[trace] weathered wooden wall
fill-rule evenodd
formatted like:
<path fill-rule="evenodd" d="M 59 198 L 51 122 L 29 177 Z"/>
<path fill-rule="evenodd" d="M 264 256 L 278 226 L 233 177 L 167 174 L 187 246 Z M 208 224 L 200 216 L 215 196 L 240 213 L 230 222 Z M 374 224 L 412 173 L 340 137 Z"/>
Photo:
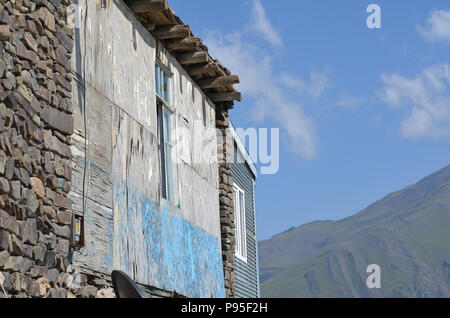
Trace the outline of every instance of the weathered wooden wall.
<path fill-rule="evenodd" d="M 175 130 L 187 128 L 190 135 L 183 141 L 184 154 L 174 154 L 174 162 L 179 162 L 174 168 L 177 202 L 169 202 L 160 199 L 159 188 L 160 183 L 157 139 L 156 98 L 154 76 L 157 43 L 119 0 L 104 1 L 90 0 L 86 9 L 84 0 L 79 3 L 82 9 L 81 26 L 75 33 L 75 55 L 72 60 L 73 69 L 79 79 L 74 85 L 73 97 L 74 101 L 75 132 L 73 136 L 72 157 L 73 178 L 71 196 L 74 203 L 74 211 L 85 216 L 86 232 L 86 245 L 74 253 L 74 263 L 87 270 L 108 273 L 113 269 L 122 269 L 139 283 L 196 297 L 225 297 L 220 231 L 217 159 L 217 153 L 211 152 L 206 163 L 192 163 L 200 150 L 193 146 L 207 128 L 215 126 L 215 108 L 188 76 L 175 59 L 164 51 L 162 60 L 174 73 L 172 85 Z M 206 127 L 202 126 L 204 112 L 206 116 Z M 183 77 L 182 92 L 179 79 Z M 202 108 L 202 103 L 206 104 L 206 113 Z M 217 144 L 213 133 L 213 145 Z"/>

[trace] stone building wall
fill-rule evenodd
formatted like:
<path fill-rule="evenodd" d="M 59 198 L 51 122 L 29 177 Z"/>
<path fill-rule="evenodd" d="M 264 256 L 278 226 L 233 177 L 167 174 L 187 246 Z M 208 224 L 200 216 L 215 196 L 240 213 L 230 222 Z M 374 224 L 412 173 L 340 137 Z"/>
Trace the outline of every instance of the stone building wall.
<path fill-rule="evenodd" d="M 235 235 L 234 212 L 234 203 L 232 171 L 230 163 L 234 162 L 234 140 L 229 129 L 230 127 L 229 114 L 227 109 L 216 110 L 216 125 L 218 136 L 218 149 L 219 171 L 219 188 L 220 216 L 222 244 L 222 255 L 225 285 L 225 290 L 228 298 L 235 298 L 235 288 L 234 284 L 235 280 L 234 266 L 235 258 Z"/>
<path fill-rule="evenodd" d="M 12 1 L 0 0 L 0 280 L 9 297 L 97 297 L 114 296 L 107 277 L 83 275 L 70 264 L 70 241 L 72 217 L 72 202 L 67 195 L 70 191 L 71 169 L 69 162 L 71 155 L 71 135 L 73 131 L 73 110 L 71 94 L 71 70 L 70 57 L 73 45 L 73 30 L 66 25 L 69 0 L 18 0 Z M 6 296 L 0 287 L 0 297 Z"/>

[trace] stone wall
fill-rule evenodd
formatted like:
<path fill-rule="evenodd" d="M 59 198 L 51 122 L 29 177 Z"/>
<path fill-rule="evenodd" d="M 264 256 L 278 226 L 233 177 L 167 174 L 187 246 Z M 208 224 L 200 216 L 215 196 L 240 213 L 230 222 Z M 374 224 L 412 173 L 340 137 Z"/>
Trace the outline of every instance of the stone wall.
<path fill-rule="evenodd" d="M 72 217 L 72 202 L 67 195 L 70 191 L 71 169 L 69 162 L 71 138 L 73 131 L 73 109 L 71 95 L 71 69 L 70 60 L 73 44 L 73 30 L 66 25 L 69 0 L 18 0 L 12 1 L 0 0 L 0 281 L 10 297 L 113 297 L 108 277 L 82 274 L 70 264 L 70 241 Z M 0 287 L 0 297 L 6 296 Z"/>
<path fill-rule="evenodd" d="M 225 288 L 228 298 L 235 298 L 235 289 L 234 285 L 235 279 L 234 269 L 235 249 L 235 237 L 233 184 L 232 173 L 230 164 L 234 159 L 234 141 L 229 130 L 230 125 L 229 120 L 229 114 L 227 110 L 216 109 L 216 126 L 218 134 L 218 149 L 219 171 L 219 188 L 220 216 L 222 244 L 222 254 L 224 274 L 225 284 Z"/>

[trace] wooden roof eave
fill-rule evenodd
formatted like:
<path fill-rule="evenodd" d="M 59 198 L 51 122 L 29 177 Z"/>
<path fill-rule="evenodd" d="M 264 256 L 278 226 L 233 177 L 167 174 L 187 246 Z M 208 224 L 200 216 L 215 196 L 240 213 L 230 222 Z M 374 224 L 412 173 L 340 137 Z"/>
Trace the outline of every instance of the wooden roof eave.
<path fill-rule="evenodd" d="M 233 85 L 239 83 L 239 77 L 234 75 L 217 60 L 214 59 L 209 55 L 207 46 L 203 44 L 200 38 L 194 36 L 191 31 L 188 25 L 185 25 L 181 19 L 175 15 L 173 10 L 170 7 L 167 0 L 124 0 L 125 3 L 134 14 L 153 35 L 158 40 L 163 42 L 167 50 L 173 54 L 193 79 L 211 99 L 214 103 L 224 103 L 224 105 L 232 105 L 232 101 L 241 101 L 241 93 L 236 90 Z"/>

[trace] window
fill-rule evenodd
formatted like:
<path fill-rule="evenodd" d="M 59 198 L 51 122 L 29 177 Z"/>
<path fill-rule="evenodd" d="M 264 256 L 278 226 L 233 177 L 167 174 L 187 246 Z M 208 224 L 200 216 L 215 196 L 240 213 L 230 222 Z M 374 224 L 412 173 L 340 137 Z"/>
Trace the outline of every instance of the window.
<path fill-rule="evenodd" d="M 182 96 L 183 92 L 183 76 L 181 72 L 179 72 L 179 76 L 180 88 L 180 93 Z"/>
<path fill-rule="evenodd" d="M 159 159 L 160 163 L 161 189 L 161 197 L 169 201 L 174 202 L 173 168 L 172 155 L 173 151 L 172 136 L 172 112 L 169 108 L 170 100 L 170 81 L 172 75 L 168 69 L 162 66 L 157 63 L 155 67 L 156 92 L 157 96 L 157 118 L 158 140 Z"/>
<path fill-rule="evenodd" d="M 158 131 L 158 144 L 160 165 L 161 185 L 161 197 L 172 202 L 173 202 L 173 174 L 172 155 L 173 151 L 172 136 L 172 127 L 171 119 L 172 115 L 170 111 L 164 106 L 162 102 L 158 102 L 157 105 Z"/>
<path fill-rule="evenodd" d="M 236 256 L 242 260 L 246 262 L 247 260 L 246 230 L 245 209 L 245 195 L 244 191 L 235 184 L 234 187 L 234 203 L 236 239 Z"/>
<path fill-rule="evenodd" d="M 203 126 L 206 127 L 207 125 L 207 118 L 206 103 L 205 99 L 203 96 L 202 103 L 202 110 L 203 122 Z"/>
<path fill-rule="evenodd" d="M 155 68 L 156 91 L 159 97 L 167 103 L 170 103 L 170 75 L 161 66 L 157 64 Z"/>

